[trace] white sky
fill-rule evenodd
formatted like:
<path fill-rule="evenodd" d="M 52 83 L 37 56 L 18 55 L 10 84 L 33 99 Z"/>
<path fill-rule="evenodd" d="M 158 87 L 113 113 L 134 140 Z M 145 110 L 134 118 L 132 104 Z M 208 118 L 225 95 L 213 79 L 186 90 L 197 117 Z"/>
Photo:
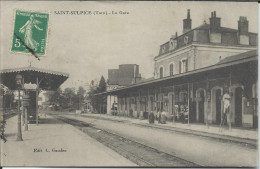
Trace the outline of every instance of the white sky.
<path fill-rule="evenodd" d="M 237 29 L 237 23 L 239 16 L 247 16 L 249 23 L 249 32 L 258 32 L 258 7 L 257 3 L 209 2 L 131 2 L 127 1 L 123 2 L 69 2 L 58 2 L 60 1 L 48 2 L 41 1 L 35 2 L 25 1 L 21 2 L 11 1 L 1 2 L 1 16 L 0 20 L 1 26 L 1 61 L 0 68 L 13 68 L 29 66 L 29 61 L 33 61 L 32 66 L 69 73 L 70 77 L 63 85 L 63 87 L 77 87 L 88 83 L 93 79 L 99 80 L 102 74 L 107 80 L 107 70 L 118 68 L 118 64 L 140 64 L 140 72 L 144 78 L 148 78 L 153 76 L 153 57 L 157 55 L 159 51 L 159 46 L 167 41 L 177 30 L 179 35 L 182 33 L 182 20 L 187 16 L 187 9 L 191 9 L 192 29 L 202 24 L 205 19 L 209 23 L 210 13 L 215 10 L 218 16 L 221 17 L 221 26 Z M 38 61 L 31 56 L 20 54 L 13 54 L 10 52 L 13 24 L 14 9 L 18 9 L 38 11 L 51 11 L 49 27 L 50 31 L 48 38 L 47 56 Z M 72 11 L 74 10 L 109 11 L 129 11 L 129 15 L 62 15 L 55 15 L 53 11 L 66 10 Z"/>

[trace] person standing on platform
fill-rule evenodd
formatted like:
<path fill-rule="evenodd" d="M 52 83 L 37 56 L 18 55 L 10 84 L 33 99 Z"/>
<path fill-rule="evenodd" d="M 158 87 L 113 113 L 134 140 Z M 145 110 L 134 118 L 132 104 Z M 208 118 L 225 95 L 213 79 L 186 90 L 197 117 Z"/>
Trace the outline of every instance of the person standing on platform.
<path fill-rule="evenodd" d="M 162 111 L 161 116 L 161 122 L 162 124 L 166 124 L 167 116 L 166 117 L 166 112 L 164 111 Z"/>
<path fill-rule="evenodd" d="M 157 119 L 158 117 L 158 123 L 162 122 L 161 121 L 161 111 L 158 107 Z"/>
<path fill-rule="evenodd" d="M 228 91 L 225 91 L 225 95 L 224 93 L 222 100 L 224 105 L 224 108 L 221 122 L 220 127 L 220 131 L 222 131 L 222 126 L 224 129 L 225 121 L 226 121 L 229 126 L 229 129 L 231 129 L 231 125 L 230 116 L 231 115 L 230 111 L 231 97 Z"/>

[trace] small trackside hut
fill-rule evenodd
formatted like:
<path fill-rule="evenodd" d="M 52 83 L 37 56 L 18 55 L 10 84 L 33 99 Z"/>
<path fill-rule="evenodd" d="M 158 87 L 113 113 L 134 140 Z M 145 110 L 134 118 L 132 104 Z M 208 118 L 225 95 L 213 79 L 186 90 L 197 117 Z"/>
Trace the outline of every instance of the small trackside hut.
<path fill-rule="evenodd" d="M 20 68 L 6 69 L 0 70 L 0 83 L 4 85 L 9 88 L 9 89 L 14 91 L 17 90 L 15 78 L 16 78 L 17 74 L 20 74 L 23 78 L 23 86 L 21 90 L 29 96 L 30 100 L 29 106 L 28 109 L 28 115 L 29 120 L 35 121 L 38 126 L 39 121 L 38 116 L 39 116 L 38 111 L 38 100 L 39 92 L 44 90 L 49 91 L 53 91 L 57 90 L 62 83 L 68 79 L 69 75 L 69 74 L 54 71 L 33 67 L 23 67 L 25 68 Z M 24 88 L 27 83 L 27 86 L 36 86 L 34 87 Z"/>

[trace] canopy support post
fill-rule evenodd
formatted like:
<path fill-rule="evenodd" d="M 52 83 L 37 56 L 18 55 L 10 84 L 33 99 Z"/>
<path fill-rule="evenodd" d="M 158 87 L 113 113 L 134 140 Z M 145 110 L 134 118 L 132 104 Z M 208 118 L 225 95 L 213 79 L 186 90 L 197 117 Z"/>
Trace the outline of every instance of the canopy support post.
<path fill-rule="evenodd" d="M 38 127 L 38 120 L 39 122 L 38 115 L 38 100 L 39 88 L 39 84 L 38 77 L 36 77 L 36 85 L 37 83 L 36 92 L 36 124 Z"/>
<path fill-rule="evenodd" d="M 188 81 L 188 127 L 190 124 L 190 86 Z"/>

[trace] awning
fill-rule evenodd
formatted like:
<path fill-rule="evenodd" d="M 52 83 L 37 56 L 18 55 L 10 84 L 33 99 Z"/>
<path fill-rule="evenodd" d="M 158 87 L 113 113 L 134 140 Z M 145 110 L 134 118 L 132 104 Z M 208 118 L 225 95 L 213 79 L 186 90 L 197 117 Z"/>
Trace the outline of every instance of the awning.
<path fill-rule="evenodd" d="M 114 94 L 119 91 L 127 90 L 128 89 L 132 89 L 138 87 L 144 87 L 148 85 L 156 84 L 167 81 L 172 80 L 189 77 L 206 72 L 215 70 L 220 69 L 226 68 L 232 66 L 259 60 L 258 59 L 258 55 L 257 50 L 254 50 L 247 52 L 231 56 L 224 59 L 218 63 L 214 65 L 190 71 L 172 76 L 165 77 L 163 78 L 155 79 L 134 84 L 128 86 L 122 87 L 112 90 L 101 93 L 96 94 L 96 95 L 100 95 L 105 94 L 105 95 Z"/>
<path fill-rule="evenodd" d="M 38 78 L 39 86 L 40 90 L 57 90 L 61 84 L 65 81 L 66 81 L 70 74 L 64 73 L 33 67 L 25 67 L 23 68 L 6 69 L 0 70 L 0 83 L 1 83 L 6 86 L 11 90 L 15 90 L 16 89 L 16 85 L 15 78 L 18 73 L 21 74 L 24 78 L 24 83 L 32 83 L 36 84 Z"/>

